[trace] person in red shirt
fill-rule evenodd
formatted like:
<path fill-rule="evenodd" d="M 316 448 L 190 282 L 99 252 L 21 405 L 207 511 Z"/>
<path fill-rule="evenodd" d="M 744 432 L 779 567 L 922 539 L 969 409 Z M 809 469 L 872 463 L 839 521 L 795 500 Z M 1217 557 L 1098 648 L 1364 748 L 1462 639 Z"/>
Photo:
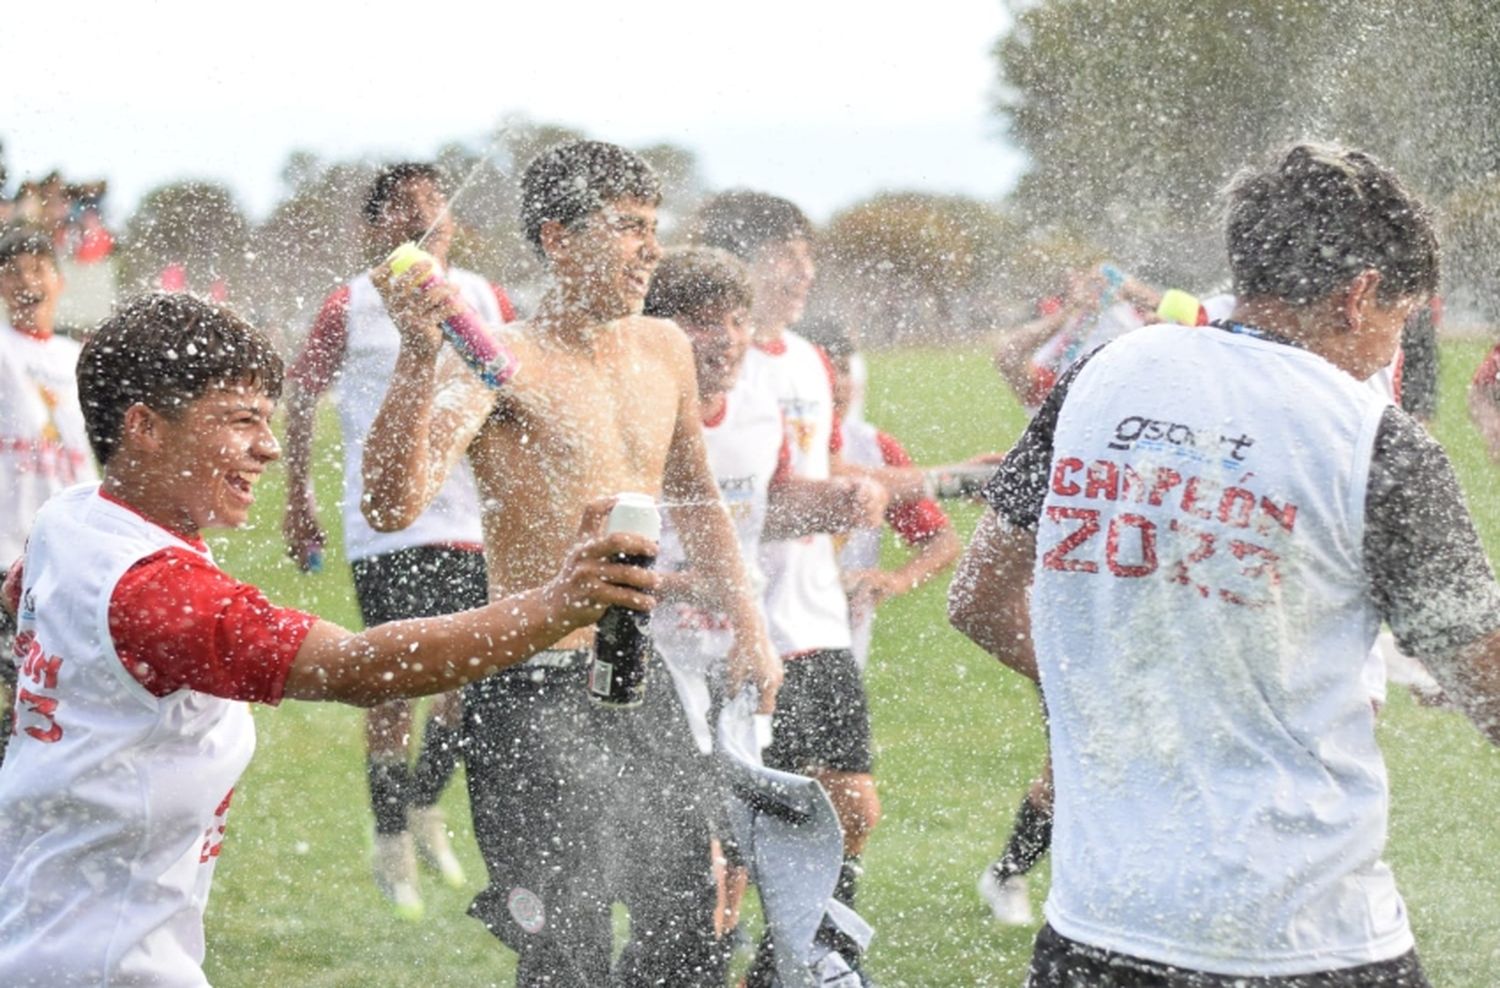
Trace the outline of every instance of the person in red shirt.
<path fill-rule="evenodd" d="M 655 556 L 655 542 L 623 533 L 600 537 L 610 500 L 588 504 L 577 542 L 549 581 L 452 615 L 392 622 L 355 634 L 305 611 L 275 605 L 255 586 L 235 579 L 215 565 L 201 536 L 204 529 L 242 526 L 250 517 L 256 483 L 281 452 L 269 425 L 282 384 L 283 362 L 263 335 L 229 310 L 185 294 L 153 293 L 131 299 L 100 327 L 79 355 L 79 393 L 90 443 L 104 470 L 98 488 L 73 487 L 47 502 L 33 527 L 26 563 L 7 578 L 5 598 L 38 657 L 55 653 L 69 674 L 45 676 L 47 691 L 27 708 L 0 780 L 0 811 L 12 860 L 34 870 L 38 860 L 63 854 L 76 873 L 88 873 L 88 854 L 118 855 L 115 844 L 72 841 L 55 829 L 70 817 L 64 803 L 98 797 L 101 785 L 137 793 L 144 782 L 187 762 L 205 768 L 238 755 L 203 742 L 203 717 L 237 717 L 235 700 L 275 704 L 286 698 L 341 702 L 368 707 L 394 699 L 443 693 L 523 660 L 573 631 L 591 624 L 611 605 L 649 611 L 658 578 L 648 570 L 614 561 L 625 556 Z M 59 792 L 53 802 L 37 807 L 19 796 L 61 739 L 86 738 L 100 750 L 116 745 L 86 790 Z M 48 889 L 27 885 L 16 879 L 23 900 L 0 925 L 0 942 L 46 921 Z M 202 963 L 202 901 L 185 902 L 171 921 L 183 936 L 171 963 Z M 121 819 L 121 839 L 145 841 L 138 854 L 175 857 L 179 849 L 150 843 L 181 838 Z M 118 578 L 68 566 L 70 555 L 99 554 L 94 544 L 116 545 Z M 67 630 L 59 611 L 101 614 L 107 626 L 107 643 Z M 0 853 L 0 885 L 10 890 L 5 857 Z M 196 855 L 200 829 L 180 852 Z M 139 721 L 155 716 L 157 723 L 142 733 Z M 89 718 L 74 731 L 70 716 Z"/>

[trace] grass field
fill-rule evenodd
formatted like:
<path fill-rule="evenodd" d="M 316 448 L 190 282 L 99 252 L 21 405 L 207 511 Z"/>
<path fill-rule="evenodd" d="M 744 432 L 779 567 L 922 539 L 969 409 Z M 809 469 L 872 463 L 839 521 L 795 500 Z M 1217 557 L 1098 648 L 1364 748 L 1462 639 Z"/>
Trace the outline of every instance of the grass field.
<path fill-rule="evenodd" d="M 1000 848 L 1027 781 L 1040 765 L 1044 748 L 1033 691 L 945 626 L 942 585 L 931 585 L 881 611 L 869 681 L 885 818 L 867 853 L 861 909 L 878 930 L 869 966 L 885 986 L 1010 986 L 1020 982 L 1033 931 L 999 929 L 973 893 L 974 879 Z M 428 916 L 421 924 L 400 923 L 387 911 L 368 877 L 369 820 L 359 712 L 337 706 L 292 703 L 258 712 L 260 751 L 239 789 L 208 915 L 208 975 L 217 986 L 419 986 L 510 985 L 512 956 L 463 912 L 484 873 L 471 842 L 461 783 L 444 798 L 470 878 L 470 890 L 455 893 L 425 878 Z M 1457 715 L 1418 707 L 1397 691 L 1379 727 L 1393 789 L 1391 860 L 1406 899 L 1432 982 L 1444 988 L 1488 988 L 1500 982 L 1500 759 Z M 900 436 L 920 463 L 949 460 L 1008 445 L 1023 421 L 981 354 L 917 350 L 874 355 L 870 417 Z M 254 529 L 212 541 L 229 571 L 267 587 L 274 599 L 356 626 L 347 568 L 334 550 L 321 576 L 298 575 L 280 556 L 281 489 L 279 471 L 262 486 Z M 1453 456 L 1493 558 L 1500 549 L 1496 479 L 1464 414 L 1462 386 L 1483 352 L 1481 343 L 1446 343 L 1439 434 Z M 338 489 L 331 445 L 320 467 L 320 491 Z M 961 507 L 954 517 L 966 537 L 978 513 Z M 1038 907 L 1047 883 L 1044 864 L 1033 886 Z M 337 522 L 330 499 L 324 521 Z"/>

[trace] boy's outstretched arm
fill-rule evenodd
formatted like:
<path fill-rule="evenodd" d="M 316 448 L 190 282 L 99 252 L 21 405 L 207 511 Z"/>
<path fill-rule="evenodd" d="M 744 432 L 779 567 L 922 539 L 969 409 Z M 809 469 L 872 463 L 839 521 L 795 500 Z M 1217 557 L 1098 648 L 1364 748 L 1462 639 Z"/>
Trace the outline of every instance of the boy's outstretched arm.
<path fill-rule="evenodd" d="M 393 699 L 446 692 L 521 661 L 551 645 L 575 629 L 594 623 L 610 605 L 650 611 L 658 578 L 650 570 L 617 562 L 622 555 L 655 555 L 656 543 L 641 536 L 623 533 L 600 536 L 613 499 L 601 499 L 587 507 L 578 542 L 552 581 L 542 586 L 493 601 L 485 607 L 434 618 L 390 622 L 355 635 L 329 622 L 318 622 L 310 629 L 288 672 L 283 695 L 296 699 L 337 701 L 369 707 Z"/>
<path fill-rule="evenodd" d="M 948 614 L 951 625 L 1007 666 L 1034 681 L 1040 679 L 1030 632 L 1029 593 L 1036 556 L 1036 533 L 1004 525 L 992 510 L 983 515 L 969 546 L 960 561 L 948 594 Z"/>

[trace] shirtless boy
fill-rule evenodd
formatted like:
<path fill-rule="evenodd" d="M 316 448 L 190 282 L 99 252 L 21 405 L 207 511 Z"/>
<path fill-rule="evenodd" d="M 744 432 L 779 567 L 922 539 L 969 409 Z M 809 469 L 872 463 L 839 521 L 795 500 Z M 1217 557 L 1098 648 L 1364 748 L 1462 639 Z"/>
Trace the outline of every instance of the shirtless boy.
<path fill-rule="evenodd" d="M 396 372 L 365 449 L 366 514 L 377 529 L 398 529 L 416 517 L 458 458 L 467 451 L 484 507 L 484 538 L 492 597 L 534 585 L 556 569 L 582 506 L 603 492 L 640 491 L 664 501 L 690 561 L 735 632 L 728 665 L 732 683 L 753 685 L 769 703 L 779 685 L 780 667 L 753 602 L 731 524 L 706 461 L 691 347 L 675 324 L 639 315 L 660 251 L 655 234 L 658 179 L 641 159 L 620 147 L 585 140 L 548 150 L 529 166 L 521 183 L 523 228 L 554 279 L 532 319 L 503 331 L 521 369 L 506 391 L 488 392 L 440 343 L 439 321 L 453 302 L 450 293 L 421 290 L 423 265 L 397 279 L 376 275 L 403 336 Z M 517 985 L 599 985 L 611 980 L 612 901 L 622 900 L 631 911 L 631 938 L 615 966 L 614 983 L 693 985 L 714 982 L 713 891 L 703 800 L 709 797 L 679 702 L 658 659 L 644 705 L 631 711 L 600 707 L 588 700 L 585 680 L 593 629 L 588 628 L 508 674 L 489 678 L 465 693 L 466 760 L 476 834 L 491 876 L 470 911 L 518 953 Z"/>

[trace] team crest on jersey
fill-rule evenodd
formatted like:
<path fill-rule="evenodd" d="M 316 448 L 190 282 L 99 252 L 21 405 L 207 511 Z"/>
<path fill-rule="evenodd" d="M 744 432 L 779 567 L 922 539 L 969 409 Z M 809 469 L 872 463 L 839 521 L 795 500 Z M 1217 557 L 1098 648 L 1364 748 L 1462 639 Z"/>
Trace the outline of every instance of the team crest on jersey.
<path fill-rule="evenodd" d="M 720 480 L 720 490 L 733 520 L 737 522 L 747 519 L 753 510 L 754 488 L 755 476 L 725 478 Z"/>
<path fill-rule="evenodd" d="M 803 453 L 809 453 L 812 448 L 815 429 L 814 423 L 809 420 L 788 418 L 786 424 L 794 444 Z"/>
<path fill-rule="evenodd" d="M 536 934 L 545 927 L 545 907 L 540 897 L 535 893 L 523 887 L 515 887 L 509 893 L 507 904 L 510 914 L 520 928 L 528 934 Z"/>

